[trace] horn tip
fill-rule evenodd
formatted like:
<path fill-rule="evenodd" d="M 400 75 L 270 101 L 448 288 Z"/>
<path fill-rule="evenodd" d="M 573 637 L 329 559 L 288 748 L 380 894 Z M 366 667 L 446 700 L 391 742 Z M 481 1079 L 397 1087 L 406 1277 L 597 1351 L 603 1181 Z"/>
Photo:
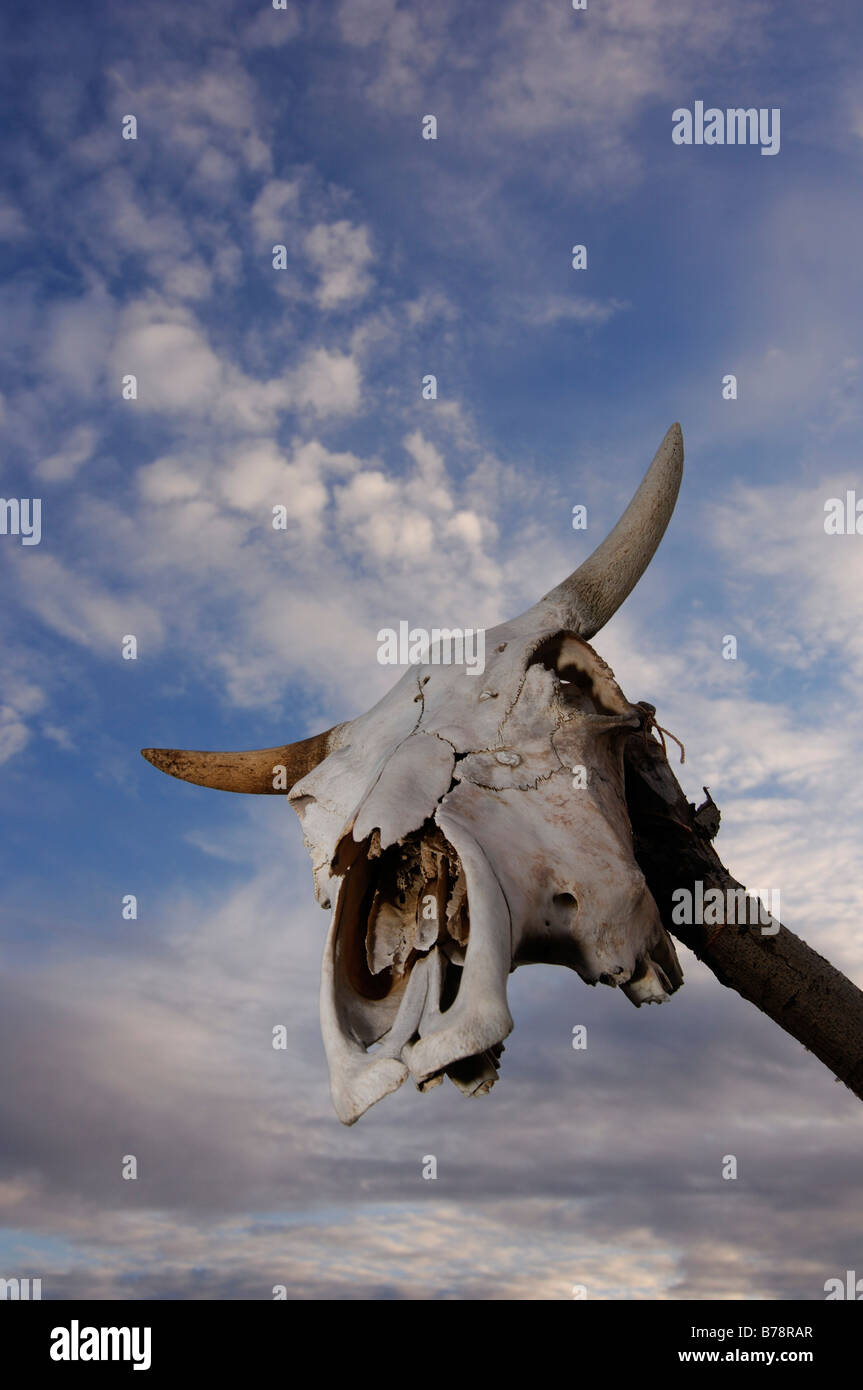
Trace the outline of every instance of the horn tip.
<path fill-rule="evenodd" d="M 672 449 L 683 451 L 683 438 L 681 426 L 679 422 L 674 422 L 670 427 L 667 432 L 663 443 L 668 444 Z"/>
<path fill-rule="evenodd" d="M 145 748 L 140 750 L 142 756 L 149 762 L 158 769 L 164 772 L 169 771 L 169 763 L 173 761 L 177 756 L 177 750 L 173 750 L 153 748 Z"/>

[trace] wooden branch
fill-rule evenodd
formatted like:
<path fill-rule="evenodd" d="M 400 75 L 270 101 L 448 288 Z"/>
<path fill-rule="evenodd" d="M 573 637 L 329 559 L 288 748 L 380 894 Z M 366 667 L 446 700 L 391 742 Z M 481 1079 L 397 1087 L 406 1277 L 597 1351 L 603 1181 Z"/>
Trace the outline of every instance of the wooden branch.
<path fill-rule="evenodd" d="M 863 1100 L 863 993 L 811 947 L 781 924 L 777 933 L 764 935 L 760 925 L 680 925 L 672 921 L 672 892 L 682 888 L 694 893 L 699 879 L 704 889 L 742 889 L 722 864 L 711 843 L 719 823 L 719 812 L 710 798 L 698 811 L 687 799 L 672 772 L 660 742 L 637 733 L 628 740 L 625 757 L 627 801 L 633 826 L 636 857 L 658 906 L 666 928 L 703 960 L 720 982 L 751 1001 L 814 1054 L 859 1098 Z"/>

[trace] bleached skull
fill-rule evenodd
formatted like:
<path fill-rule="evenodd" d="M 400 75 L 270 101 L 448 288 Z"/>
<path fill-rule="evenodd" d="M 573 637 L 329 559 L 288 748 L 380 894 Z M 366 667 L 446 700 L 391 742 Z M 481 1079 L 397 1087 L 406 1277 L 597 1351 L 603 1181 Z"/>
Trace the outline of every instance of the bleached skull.
<path fill-rule="evenodd" d="M 682 475 L 683 439 L 678 425 L 671 427 L 632 502 L 611 534 L 576 572 L 523 615 L 486 633 L 486 667 L 482 677 L 454 665 L 411 665 L 390 692 L 368 713 L 301 743 L 244 754 L 143 750 L 150 762 L 176 777 L 225 790 L 272 793 L 282 766 L 313 862 L 317 900 L 333 913 L 322 966 L 321 1017 L 336 1113 L 348 1125 L 409 1076 L 424 1091 L 448 1076 L 465 1094 L 484 1094 L 496 1080 L 503 1041 L 513 1027 L 506 996 L 507 976 L 519 965 L 540 961 L 568 966 L 588 982 L 619 986 L 633 1003 L 662 1002 L 683 981 L 677 957 L 634 856 L 624 790 L 624 741 L 649 718 L 643 707 L 629 703 L 588 639 L 606 623 L 645 570 L 670 519 Z"/>

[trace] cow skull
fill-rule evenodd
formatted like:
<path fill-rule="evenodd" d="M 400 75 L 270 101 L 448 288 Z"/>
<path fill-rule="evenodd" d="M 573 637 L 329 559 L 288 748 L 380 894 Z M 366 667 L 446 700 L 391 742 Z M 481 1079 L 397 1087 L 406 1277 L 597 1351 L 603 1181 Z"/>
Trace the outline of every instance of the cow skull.
<path fill-rule="evenodd" d="M 183 780 L 224 790 L 259 793 L 288 790 L 313 861 L 317 900 L 333 913 L 322 966 L 321 1016 L 335 1110 L 348 1125 L 410 1075 L 424 1091 L 448 1076 L 467 1095 L 483 1094 L 492 1087 L 512 1020 L 506 998 L 507 977 L 520 964 L 543 962 L 567 965 L 589 983 L 617 984 L 634 1004 L 664 1001 L 683 981 L 675 952 L 635 859 L 624 792 L 623 751 L 626 738 L 650 723 L 649 707 L 631 705 L 588 640 L 608 621 L 644 572 L 670 520 L 682 475 L 683 447 L 679 425 L 673 425 L 618 525 L 577 571 L 524 614 L 486 633 L 486 668 L 481 679 L 459 666 L 413 665 L 370 712 L 323 734 L 283 747 L 239 754 L 143 749 L 152 764 Z"/>

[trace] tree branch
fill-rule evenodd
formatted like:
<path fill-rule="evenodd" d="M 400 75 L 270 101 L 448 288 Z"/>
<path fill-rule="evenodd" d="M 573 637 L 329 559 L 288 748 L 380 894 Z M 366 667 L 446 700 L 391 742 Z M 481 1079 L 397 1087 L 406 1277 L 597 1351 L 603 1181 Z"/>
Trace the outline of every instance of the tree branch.
<path fill-rule="evenodd" d="M 625 752 L 627 800 L 634 833 L 635 853 L 668 931 L 692 950 L 722 983 L 747 998 L 818 1057 L 858 1098 L 863 1099 L 863 992 L 802 940 L 780 924 L 777 934 L 762 934 L 761 925 L 682 925 L 672 922 L 672 893 L 682 887 L 692 892 L 699 879 L 705 891 L 743 888 L 723 866 L 710 841 L 718 826 L 718 812 L 710 799 L 698 812 L 686 798 L 669 765 L 659 741 L 639 735 L 629 738 Z"/>

